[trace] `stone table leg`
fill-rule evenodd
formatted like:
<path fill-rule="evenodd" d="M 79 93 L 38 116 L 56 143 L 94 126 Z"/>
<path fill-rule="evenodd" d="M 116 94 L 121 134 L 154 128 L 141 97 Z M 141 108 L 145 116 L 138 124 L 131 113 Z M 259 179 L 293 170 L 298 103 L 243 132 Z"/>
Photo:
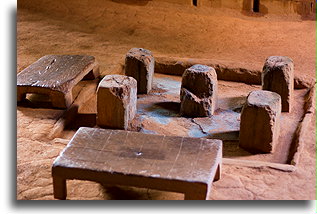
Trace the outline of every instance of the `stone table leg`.
<path fill-rule="evenodd" d="M 22 87 L 17 87 L 17 101 L 19 102 L 25 99 L 26 97 L 26 92 L 24 88 Z"/>
<path fill-rule="evenodd" d="M 73 102 L 72 91 L 71 91 L 66 94 L 60 93 L 62 92 L 55 92 L 51 93 L 51 98 L 52 106 L 56 108 L 68 108 L 72 103 Z"/>
<path fill-rule="evenodd" d="M 66 200 L 67 193 L 66 180 L 66 179 L 60 177 L 54 176 L 53 177 L 53 186 L 54 194 L 54 198 L 62 200 Z"/>
<path fill-rule="evenodd" d="M 86 76 L 84 76 L 83 80 L 93 80 L 99 77 L 100 75 L 100 73 L 99 66 L 95 66 Z"/>
<path fill-rule="evenodd" d="M 221 176 L 221 164 L 219 164 L 217 168 L 215 176 L 213 181 L 217 181 L 220 180 Z"/>
<path fill-rule="evenodd" d="M 193 191 L 189 191 L 185 193 L 184 201 L 185 200 L 206 200 L 207 196 L 207 191 L 191 190 Z"/>

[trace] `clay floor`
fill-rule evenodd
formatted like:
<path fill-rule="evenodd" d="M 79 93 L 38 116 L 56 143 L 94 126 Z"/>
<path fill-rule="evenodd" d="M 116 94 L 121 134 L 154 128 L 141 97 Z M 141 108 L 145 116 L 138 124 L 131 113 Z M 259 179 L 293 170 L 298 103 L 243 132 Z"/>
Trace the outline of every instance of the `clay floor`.
<path fill-rule="evenodd" d="M 238 11 L 224 9 L 198 8 L 167 3 L 146 1 L 142 4 L 125 1 L 118 2 L 98 0 L 92 1 L 85 0 L 53 1 L 25 0 L 18 2 L 17 21 L 17 73 L 22 70 L 42 56 L 50 54 L 85 54 L 95 56 L 99 63 L 102 75 L 121 73 L 125 54 L 131 47 L 141 47 L 151 50 L 154 56 L 162 56 L 213 59 L 232 64 L 236 62 L 240 66 L 261 70 L 266 57 L 273 55 L 287 55 L 295 61 L 295 75 L 305 79 L 315 78 L 315 22 L 292 16 L 278 16 L 268 14 L 264 16 L 246 15 Z M 59 123 L 63 110 L 17 106 L 17 200 L 53 200 L 53 191 L 51 173 L 51 164 L 68 142 L 79 126 L 94 126 L 93 119 L 96 107 L 94 93 L 97 85 L 97 81 L 82 81 L 74 90 L 76 97 L 75 103 L 81 106 L 78 111 L 87 117 L 79 118 L 64 129 Z M 306 132 L 306 136 L 299 142 L 304 145 L 295 172 L 289 172 L 268 167 L 251 167 L 223 163 L 222 179 L 214 183 L 210 200 L 315 200 L 316 180 L 315 109 L 314 116 Z M 111 187 L 101 184 L 85 181 L 68 181 L 68 199 L 73 200 L 136 199 L 164 200 L 166 199 L 181 200 L 185 197 L 181 194 L 145 189 L 121 187 Z M 247 91 L 261 86 L 221 81 L 221 88 L 237 88 L 237 92 L 232 94 L 238 96 L 241 91 Z M 151 127 L 151 123 L 147 123 L 142 127 L 151 131 L 160 132 L 159 126 Z M 184 129 L 175 127 L 171 135 L 184 135 Z M 289 127 L 293 126 L 290 120 L 285 120 Z M 298 100 L 302 96 L 299 89 Z"/>

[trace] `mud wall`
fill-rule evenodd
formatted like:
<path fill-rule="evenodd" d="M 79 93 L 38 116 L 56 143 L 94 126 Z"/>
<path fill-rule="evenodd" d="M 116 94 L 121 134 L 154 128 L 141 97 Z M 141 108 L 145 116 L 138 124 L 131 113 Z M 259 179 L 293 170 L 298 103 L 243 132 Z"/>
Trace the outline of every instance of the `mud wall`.
<path fill-rule="evenodd" d="M 314 16 L 316 9 L 316 4 L 315 0 L 152 0 L 155 1 L 162 1 L 181 4 L 190 5 L 200 7 L 226 8 L 249 12 L 258 12 L 264 14 L 289 15 L 293 14 L 297 14 L 303 16 Z M 259 11 L 253 11 L 256 10 L 257 7 Z"/>
<path fill-rule="evenodd" d="M 242 12 L 246 12 L 264 14 L 287 15 L 299 15 L 304 18 L 315 19 L 316 9 L 316 4 L 315 0 L 107 0 L 110 1 L 134 5 L 145 5 L 150 2 L 166 2 L 183 5 L 197 7 L 225 8 L 238 10 Z M 45 4 L 54 5 L 58 8 L 62 6 L 52 0 L 46 0 L 42 1 L 36 0 L 18 0 L 18 7 L 24 7 L 31 8 L 36 5 L 37 8 L 39 3 L 45 5 Z M 91 2 L 98 4 L 102 6 L 103 1 L 97 0 Z M 78 1 L 79 5 L 83 2 Z"/>

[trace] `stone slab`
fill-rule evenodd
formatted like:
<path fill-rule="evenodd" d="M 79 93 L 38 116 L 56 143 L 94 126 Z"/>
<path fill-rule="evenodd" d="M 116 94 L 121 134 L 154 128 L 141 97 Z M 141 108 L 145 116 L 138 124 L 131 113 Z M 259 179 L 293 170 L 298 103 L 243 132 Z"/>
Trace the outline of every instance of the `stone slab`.
<path fill-rule="evenodd" d="M 84 78 L 89 79 L 93 79 L 99 76 L 99 67 L 97 62 L 93 56 L 81 55 L 46 55 L 41 58 L 17 74 L 17 101 L 22 101 L 25 97 L 27 93 L 44 94 L 50 97 L 53 107 L 60 108 L 66 108 L 70 106 L 73 101 L 72 90 L 75 85 Z"/>
<path fill-rule="evenodd" d="M 127 131 L 93 128 L 80 128 L 66 147 L 53 163 L 52 170 L 52 174 L 54 182 L 54 197 L 60 199 L 66 199 L 66 179 L 74 179 L 89 180 L 114 185 L 122 185 L 156 189 L 166 191 L 185 193 L 185 199 L 205 199 L 211 188 L 213 181 L 220 179 L 220 172 L 222 153 L 222 141 L 218 140 L 202 139 L 183 137 L 179 137 L 160 135 L 154 135 Z"/>

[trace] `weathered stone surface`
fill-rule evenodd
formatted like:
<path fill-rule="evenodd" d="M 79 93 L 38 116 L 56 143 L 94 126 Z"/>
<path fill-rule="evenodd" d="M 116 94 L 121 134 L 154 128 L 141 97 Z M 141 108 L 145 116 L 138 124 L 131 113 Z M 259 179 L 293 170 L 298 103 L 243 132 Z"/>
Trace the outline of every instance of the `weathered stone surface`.
<path fill-rule="evenodd" d="M 17 101 L 21 101 L 25 98 L 27 93 L 31 93 L 48 95 L 50 97 L 53 107 L 60 108 L 67 108 L 73 103 L 72 90 L 75 85 L 84 78 L 93 79 L 99 76 L 99 66 L 94 56 L 78 55 L 46 55 L 41 58 L 17 74 Z"/>
<path fill-rule="evenodd" d="M 131 77 L 120 75 L 106 75 L 103 79 L 99 84 L 97 91 L 97 124 L 102 127 L 106 127 L 122 129 L 127 129 L 130 121 L 134 118 L 136 112 L 137 92 L 137 83 L 135 79 Z"/>
<path fill-rule="evenodd" d="M 271 56 L 267 58 L 263 68 L 262 77 L 262 89 L 265 90 L 272 91 L 277 93 L 281 96 L 282 102 L 282 112 L 289 112 L 291 111 L 293 95 L 294 85 L 294 65 L 292 59 L 284 56 Z"/>
<path fill-rule="evenodd" d="M 147 94 L 151 90 L 152 86 L 153 77 L 155 61 L 153 56 L 152 55 L 151 51 L 141 48 L 131 48 L 126 55 L 125 62 L 125 74 L 134 78 L 137 80 L 137 93 L 140 94 Z"/>
<path fill-rule="evenodd" d="M 266 153 L 273 152 L 277 143 L 279 135 L 280 124 L 281 106 L 281 97 L 277 93 L 268 91 L 261 90 L 257 90 L 251 92 L 248 96 L 245 104 L 242 110 L 241 117 L 240 129 L 239 142 L 239 146 L 253 153 L 258 152 L 262 152 Z"/>
<path fill-rule="evenodd" d="M 185 200 L 205 200 L 210 192 L 212 186 L 212 182 L 220 179 L 222 151 L 222 141 L 217 140 L 146 134 L 142 133 L 118 130 L 91 128 L 86 128 L 82 127 L 76 133 L 66 147 L 53 163 L 52 170 L 54 193 L 54 197 L 60 199 L 66 199 L 66 179 L 72 179 L 89 180 L 111 185 L 122 185 L 156 189 L 166 191 L 185 193 Z"/>
<path fill-rule="evenodd" d="M 214 68 L 208 66 L 197 64 L 185 70 L 185 71 L 182 77 L 182 81 L 180 93 L 180 98 L 181 102 L 180 113 L 185 116 L 196 117 L 203 117 L 212 115 L 216 109 L 217 99 L 217 75 Z"/>

